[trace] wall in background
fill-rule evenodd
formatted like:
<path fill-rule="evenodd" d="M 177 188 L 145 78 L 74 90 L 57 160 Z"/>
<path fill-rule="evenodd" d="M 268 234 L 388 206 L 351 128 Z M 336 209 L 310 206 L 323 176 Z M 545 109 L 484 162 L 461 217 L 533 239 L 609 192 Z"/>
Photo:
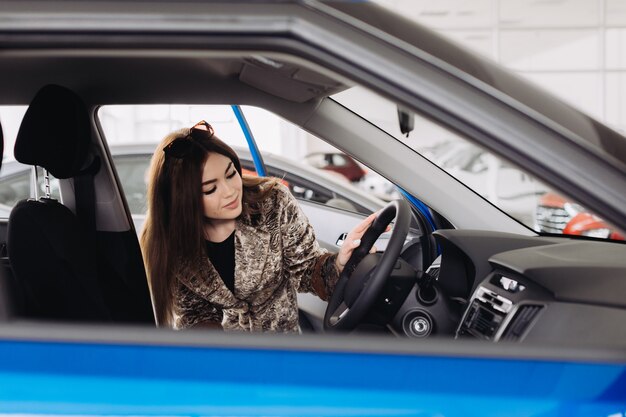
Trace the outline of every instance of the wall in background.
<path fill-rule="evenodd" d="M 626 0 L 440 0 L 436 1 L 416 0 L 375 0 L 382 5 L 388 7 L 437 31 L 517 72 L 626 135 Z"/>

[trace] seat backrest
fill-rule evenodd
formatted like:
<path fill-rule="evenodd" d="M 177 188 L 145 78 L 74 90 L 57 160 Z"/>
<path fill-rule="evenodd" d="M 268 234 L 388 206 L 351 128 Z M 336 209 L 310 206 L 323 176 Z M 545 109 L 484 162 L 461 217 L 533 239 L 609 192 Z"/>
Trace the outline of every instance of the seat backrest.
<path fill-rule="evenodd" d="M 3 218 L 0 221 L 0 321 L 7 321 L 18 315 L 18 312 L 23 310 L 24 300 L 24 295 L 23 291 L 18 291 L 19 288 L 14 277 L 8 256 L 7 249 L 7 220 Z M 4 153 L 4 139 L 2 126 L 0 122 L 0 168 L 2 164 Z"/>
<path fill-rule="evenodd" d="M 8 253 L 11 265 L 20 293 L 16 296 L 24 300 L 20 315 L 31 318 L 71 321 L 124 321 L 154 323 L 145 274 L 142 268 L 130 268 L 140 276 L 133 278 L 126 276 L 126 270 L 116 274 L 123 267 L 107 265 L 107 258 L 98 252 L 99 240 L 95 225 L 95 198 L 92 179 L 100 165 L 92 163 L 91 146 L 91 128 L 89 114 L 85 105 L 75 93 L 61 86 L 49 85 L 42 88 L 33 99 L 22 121 L 15 144 L 15 157 L 19 162 L 44 168 L 60 180 L 73 179 L 77 215 L 60 202 L 49 198 L 23 200 L 16 205 L 10 215 L 8 227 Z M 138 247 L 131 250 L 134 266 L 141 263 Z"/>
<path fill-rule="evenodd" d="M 111 315 L 104 302 L 97 275 L 97 262 L 93 246 L 88 244 L 77 218 L 68 208 L 57 201 L 42 199 L 38 200 L 22 200 L 14 207 L 9 218 L 8 231 L 8 253 L 18 292 L 17 297 L 23 301 L 18 315 L 30 318 L 72 321 L 80 320 L 95 321 L 110 321 Z"/>

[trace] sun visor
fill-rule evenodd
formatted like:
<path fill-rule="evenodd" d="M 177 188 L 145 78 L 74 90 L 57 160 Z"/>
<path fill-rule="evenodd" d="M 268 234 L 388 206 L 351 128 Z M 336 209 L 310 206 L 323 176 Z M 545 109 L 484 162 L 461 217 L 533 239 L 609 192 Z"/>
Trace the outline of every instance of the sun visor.
<path fill-rule="evenodd" d="M 246 60 L 239 76 L 240 81 L 275 96 L 291 101 L 301 103 L 316 97 L 328 95 L 332 91 L 339 88 L 341 84 L 327 77 L 309 70 L 300 68 L 294 65 L 282 63 L 265 58 L 257 58 Z"/>

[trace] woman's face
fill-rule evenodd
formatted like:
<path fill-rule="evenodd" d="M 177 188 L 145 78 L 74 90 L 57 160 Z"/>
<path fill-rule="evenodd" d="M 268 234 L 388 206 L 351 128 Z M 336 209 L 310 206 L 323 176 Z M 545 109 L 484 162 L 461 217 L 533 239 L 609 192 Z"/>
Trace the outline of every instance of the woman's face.
<path fill-rule="evenodd" d="M 204 165 L 202 180 L 202 186 L 204 213 L 205 217 L 214 220 L 228 220 L 237 218 L 242 213 L 242 180 L 230 158 L 217 153 L 209 153 Z"/>

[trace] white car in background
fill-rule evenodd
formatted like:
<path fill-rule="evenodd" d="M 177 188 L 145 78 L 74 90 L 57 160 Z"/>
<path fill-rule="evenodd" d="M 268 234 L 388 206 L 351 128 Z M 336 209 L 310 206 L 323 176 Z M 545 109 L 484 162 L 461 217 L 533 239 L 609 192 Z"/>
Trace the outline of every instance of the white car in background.
<path fill-rule="evenodd" d="M 397 187 L 394 184 L 375 172 L 369 170 L 359 182 L 355 183 L 357 187 L 385 201 L 390 201 L 394 199 L 401 198 L 401 194 Z"/>
<path fill-rule="evenodd" d="M 545 186 L 526 173 L 514 167 L 491 154 L 469 143 L 455 143 L 445 147 L 445 151 L 438 154 L 434 154 L 431 160 L 443 169 L 489 201 L 521 222 L 531 227 L 533 226 L 535 213 L 539 197 L 548 190 Z"/>
<path fill-rule="evenodd" d="M 284 157 L 266 152 L 262 154 L 269 176 L 280 178 L 296 198 L 307 203 L 316 203 L 360 214 L 369 214 L 382 208 L 386 204 L 383 200 L 354 186 L 339 174 L 313 168 L 305 164 L 298 164 Z M 141 231 L 146 211 L 146 175 L 155 146 L 154 144 L 142 144 L 138 145 L 112 145 L 110 149 L 115 165 L 137 232 Z M 32 168 L 13 160 L 5 161 L 0 172 L 0 217 L 8 218 L 12 207 L 19 201 L 36 195 L 33 189 Z M 249 175 L 256 173 L 250 150 L 238 147 L 233 147 L 240 158 L 243 167 Z M 310 205 L 303 204 L 303 209 L 316 230 L 321 229 L 328 220 L 326 216 L 318 217 L 317 211 L 312 209 Z M 58 182 L 54 177 L 51 181 L 51 194 L 53 198 L 59 198 Z M 40 171 L 37 196 L 44 196 L 43 176 Z M 331 242 L 322 242 L 332 246 L 335 239 Z"/>

